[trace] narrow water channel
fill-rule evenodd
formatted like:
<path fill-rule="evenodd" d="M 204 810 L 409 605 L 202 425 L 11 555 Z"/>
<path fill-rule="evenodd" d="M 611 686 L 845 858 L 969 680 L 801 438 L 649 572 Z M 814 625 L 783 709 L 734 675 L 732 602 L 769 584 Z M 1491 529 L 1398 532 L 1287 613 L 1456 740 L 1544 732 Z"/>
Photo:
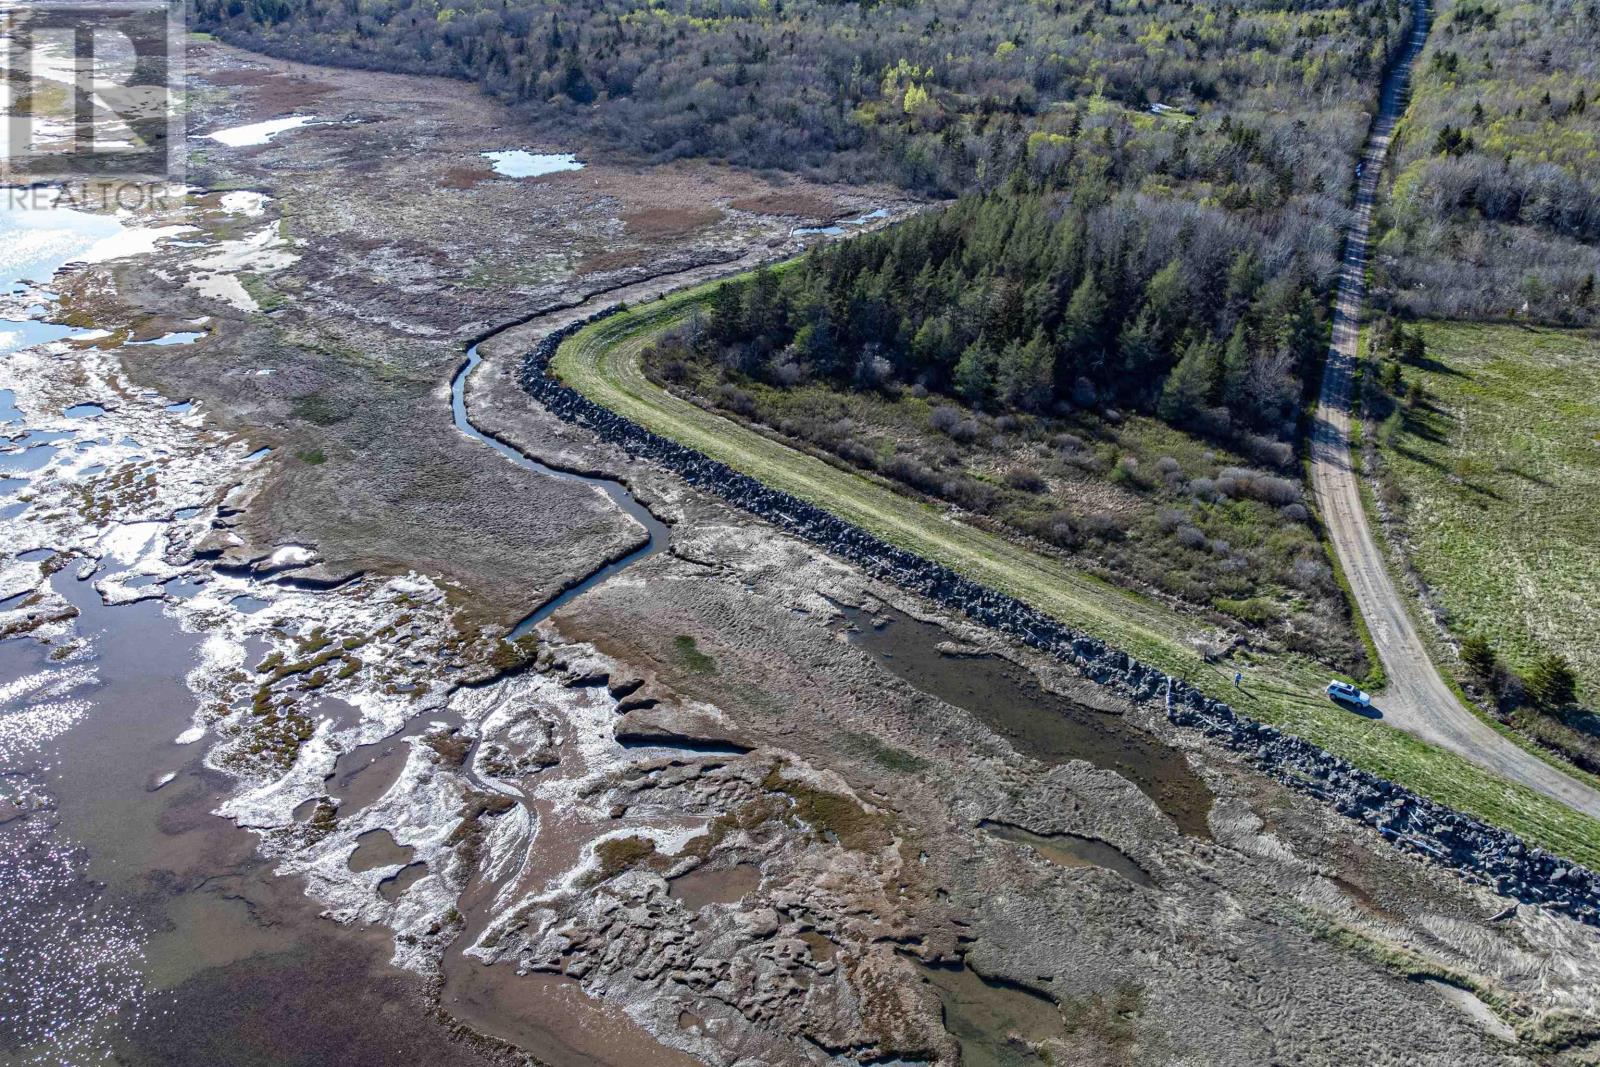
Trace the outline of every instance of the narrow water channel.
<path fill-rule="evenodd" d="M 668 547 L 670 529 L 657 518 L 620 482 L 560 470 L 539 462 L 511 445 L 479 430 L 470 420 L 465 399 L 465 389 L 468 378 L 481 361 L 477 344 L 468 349 L 467 358 L 451 381 L 451 401 L 454 426 L 468 437 L 492 449 L 521 468 L 549 477 L 588 485 L 600 489 L 619 508 L 641 525 L 647 534 L 646 543 L 623 557 L 604 565 L 576 584 L 546 602 L 518 623 L 509 636 L 512 641 L 522 637 L 564 605 L 623 570 Z"/>
<path fill-rule="evenodd" d="M 1188 764 L 1182 753 L 1128 722 L 1123 716 L 1094 710 L 1044 689 L 1030 672 L 1004 658 L 989 655 L 953 656 L 942 653 L 939 646 L 952 640 L 952 635 L 941 627 L 884 607 L 874 617 L 857 608 L 840 606 L 847 622 L 854 624 L 848 639 L 891 672 L 921 691 L 970 713 L 1011 745 L 1020 754 L 1051 765 L 1077 759 L 1121 775 L 1152 799 L 1186 834 L 1209 838 L 1208 818 L 1212 800 L 1211 791 Z"/>

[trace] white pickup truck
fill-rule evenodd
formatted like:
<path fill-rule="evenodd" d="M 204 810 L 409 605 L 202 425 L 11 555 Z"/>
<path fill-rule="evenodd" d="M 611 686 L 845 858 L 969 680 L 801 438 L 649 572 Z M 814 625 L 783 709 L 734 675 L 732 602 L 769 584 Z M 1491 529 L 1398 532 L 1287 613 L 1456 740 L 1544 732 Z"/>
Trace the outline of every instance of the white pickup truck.
<path fill-rule="evenodd" d="M 1326 688 L 1327 695 L 1336 702 L 1352 704 L 1363 708 L 1370 707 L 1371 699 L 1369 695 L 1352 684 L 1336 680 L 1330 682 Z"/>

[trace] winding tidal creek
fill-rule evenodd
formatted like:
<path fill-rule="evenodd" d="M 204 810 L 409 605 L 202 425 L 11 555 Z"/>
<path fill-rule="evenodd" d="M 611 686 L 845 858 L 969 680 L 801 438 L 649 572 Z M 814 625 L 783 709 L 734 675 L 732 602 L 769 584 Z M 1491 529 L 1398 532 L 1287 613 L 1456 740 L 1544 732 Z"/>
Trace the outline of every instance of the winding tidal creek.
<path fill-rule="evenodd" d="M 543 604 L 519 622 L 509 635 L 510 640 L 520 639 L 565 604 L 619 572 L 669 547 L 669 529 L 617 481 L 560 470 L 541 463 L 509 444 L 481 431 L 471 422 L 466 405 L 466 386 L 471 373 L 481 362 L 477 344 L 469 348 L 466 360 L 451 381 L 451 400 L 454 425 L 465 435 L 493 450 L 519 467 L 549 477 L 591 486 L 601 492 L 642 527 L 646 535 L 646 542 L 618 559 L 609 562 Z"/>
<path fill-rule="evenodd" d="M 614 709 L 534 678 L 464 689 L 470 651 L 454 645 L 443 591 L 418 575 L 358 579 L 325 589 L 295 581 L 295 571 L 317 561 L 314 547 L 282 544 L 248 559 L 220 557 L 263 474 L 264 444 L 208 429 L 206 402 L 149 392 L 125 377 L 117 344 L 205 345 L 210 329 L 96 321 L 95 304 L 73 303 L 83 278 L 104 284 L 94 264 L 135 255 L 207 255 L 203 226 L 164 227 L 161 239 L 115 219 L 13 206 L 0 220 L 7 250 L 0 373 L 0 1006 L 0 1063 L 60 1065 L 380 1065 L 419 1062 L 467 1066 L 502 1062 L 499 1038 L 560 1067 L 693 1062 L 564 975 L 528 975 L 468 953 L 514 895 L 561 883 L 586 862 L 594 814 L 572 809 L 558 780 L 547 797 L 512 795 L 482 772 L 486 761 L 519 759 L 530 707 L 550 716 L 549 736 L 572 774 L 605 774 L 612 763 L 651 758 L 610 738 Z M 451 383 L 455 426 L 521 468 L 590 487 L 640 523 L 639 541 L 532 612 L 512 633 L 519 638 L 572 598 L 668 546 L 668 530 L 618 482 L 553 469 L 482 433 L 467 419 L 466 384 L 479 356 L 474 349 Z M 481 875 L 454 870 L 458 832 L 481 821 L 491 859 Z M 680 849 L 689 827 L 637 827 Z M 453 1033 L 458 1020 L 489 1040 Z M 462 818 L 463 795 L 480 805 Z"/>

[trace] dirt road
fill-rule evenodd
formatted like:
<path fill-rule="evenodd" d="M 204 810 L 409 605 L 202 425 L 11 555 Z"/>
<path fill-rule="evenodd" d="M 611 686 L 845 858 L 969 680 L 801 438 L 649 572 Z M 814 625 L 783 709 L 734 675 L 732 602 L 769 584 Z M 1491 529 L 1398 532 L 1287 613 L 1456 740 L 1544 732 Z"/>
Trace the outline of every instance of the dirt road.
<path fill-rule="evenodd" d="M 1333 322 L 1333 335 L 1313 431 L 1312 471 L 1315 496 L 1337 556 L 1349 580 L 1357 607 L 1370 629 L 1390 684 L 1374 702 L 1384 721 L 1593 816 L 1600 817 L 1600 792 L 1565 774 L 1509 741 L 1458 701 L 1430 659 L 1369 527 L 1349 447 L 1351 380 L 1357 352 L 1369 228 L 1378 179 L 1396 123 L 1403 110 L 1410 67 L 1428 33 L 1427 14 L 1422 5 L 1407 54 L 1383 86 L 1380 115 L 1366 149 Z"/>

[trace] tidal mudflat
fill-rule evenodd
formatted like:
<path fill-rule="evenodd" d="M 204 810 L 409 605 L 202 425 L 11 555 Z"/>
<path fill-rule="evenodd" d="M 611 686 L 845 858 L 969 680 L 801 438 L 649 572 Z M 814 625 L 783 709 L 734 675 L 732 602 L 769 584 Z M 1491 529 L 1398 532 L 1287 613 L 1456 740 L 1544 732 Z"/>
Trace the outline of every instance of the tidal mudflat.
<path fill-rule="evenodd" d="M 1187 833 L 1205 836 L 1212 795 L 1178 749 L 1171 748 L 1115 714 L 1109 714 L 1045 690 L 1031 674 L 1009 661 L 978 651 L 951 650 L 951 635 L 940 627 L 887 608 L 872 616 L 846 606 L 841 609 L 850 626 L 849 641 L 868 651 L 889 670 L 916 687 L 979 718 L 988 728 L 1008 741 L 1021 756 L 1049 763 L 1078 759 L 1119 774 L 1135 784 Z"/>
<path fill-rule="evenodd" d="M 449 706 L 459 683 L 491 677 L 508 625 L 590 570 L 627 523 L 606 496 L 578 484 L 559 508 L 562 537 L 589 519 L 592 533 L 565 562 L 537 564 L 531 585 L 507 588 L 460 629 L 454 590 L 412 569 L 414 544 L 370 573 L 316 532 L 263 536 L 246 524 L 268 512 L 283 459 L 308 469 L 325 462 L 318 447 L 289 448 L 240 419 L 239 397 L 210 375 L 269 389 L 288 379 L 278 355 L 231 363 L 231 345 L 263 324 L 247 318 L 274 310 L 306 256 L 269 191 L 176 192 L 161 208 L 121 220 L 48 204 L 0 217 L 9 238 L 0 432 L 5 433 L 0 625 L 5 707 L 0 832 L 18 863 L 7 940 L 7 987 L 26 991 L 0 1029 L 6 1055 L 37 1062 L 310 1062 L 391 1063 L 399 1048 L 452 1064 L 496 1061 L 493 1042 L 463 1041 L 422 1010 L 391 1018 L 407 999 L 426 1006 L 443 949 L 459 934 L 448 892 L 469 876 L 453 858 L 474 824 L 504 815 L 506 807 L 472 799 L 491 777 L 462 764 L 481 727 Z M 209 122 L 217 152 L 275 150 L 309 119 Z M 451 427 L 448 410 L 423 392 L 427 427 L 503 484 L 516 469 Z M 248 1021 L 262 996 L 276 1002 L 282 1034 L 262 1035 Z M 310 399 L 295 408 L 307 426 L 330 426 Z M 437 345 L 441 360 L 459 360 L 461 348 L 447 337 Z M 502 760 L 526 742 L 518 739 L 489 749 Z M 662 1050 L 645 1031 L 629 1047 Z"/>
<path fill-rule="evenodd" d="M 59 255 L 21 273 L 3 317 L 40 326 L 0 360 L 0 633 L 0 847 L 7 849 L 6 987 L 25 990 L 27 1009 L 0 1018 L 5 1057 L 43 1063 L 236 1064 L 633 1063 L 1092 1062 L 1377 1059 L 1380 1034 L 1460 1064 L 1516 1059 L 1503 1029 L 1592 1016 L 1600 956 L 1590 933 L 1538 912 L 1491 924 L 1500 899 L 1410 861 L 1115 692 L 1073 691 L 1035 661 L 701 495 L 539 410 L 515 387 L 518 360 L 543 333 L 618 300 L 636 301 L 801 247 L 794 230 L 911 207 L 884 190 L 775 182 L 723 168 L 623 166 L 521 122 L 465 85 L 286 64 L 197 43 L 192 68 L 197 133 L 324 116 L 249 144 L 206 141 L 191 190 L 148 218 L 71 220 Z M 569 144 L 586 166 L 523 179 L 497 173 L 484 156 L 509 144 Z M 1491 992 L 1493 1020 L 1418 978 L 1443 974 Z"/>
<path fill-rule="evenodd" d="M 337 1053 L 342 1062 L 385 1063 L 398 1034 L 454 1064 L 483 1062 L 416 1014 L 385 1022 L 386 1004 L 426 1001 L 422 983 L 389 964 L 384 935 L 369 927 L 328 925 L 299 877 L 275 871 L 254 834 L 212 812 L 237 789 L 240 767 L 221 768 L 222 726 L 217 674 L 269 649 L 274 638 L 229 625 L 247 618 L 234 605 L 252 581 L 216 574 L 193 553 L 229 495 L 249 479 L 247 443 L 203 429 L 188 406 L 128 385 L 114 352 L 93 342 L 125 331 L 127 324 L 107 317 L 88 341 L 41 334 L 1 359 L 7 446 L 18 504 L 1 531 L 0 604 L 0 843 L 7 886 L 0 1046 L 14 1063 L 216 1063 L 205 1050 L 223 1041 L 243 1062 L 273 1055 L 279 1039 L 262 1034 L 247 1012 L 217 1011 L 217 998 L 229 985 L 274 993 L 281 1019 L 314 1035 L 295 1056 Z M 8 262 L 14 280 L 50 281 L 54 269 L 95 242 L 141 248 L 142 239 L 86 224 L 69 210 L 54 229 L 48 211 L 24 219 L 35 247 L 55 249 L 56 262 L 34 254 Z M 326 1005 L 348 997 L 355 1010 L 334 1016 Z"/>

